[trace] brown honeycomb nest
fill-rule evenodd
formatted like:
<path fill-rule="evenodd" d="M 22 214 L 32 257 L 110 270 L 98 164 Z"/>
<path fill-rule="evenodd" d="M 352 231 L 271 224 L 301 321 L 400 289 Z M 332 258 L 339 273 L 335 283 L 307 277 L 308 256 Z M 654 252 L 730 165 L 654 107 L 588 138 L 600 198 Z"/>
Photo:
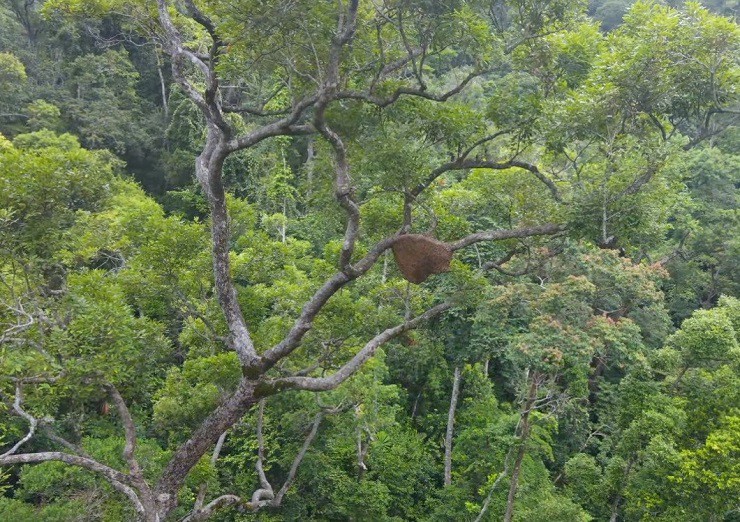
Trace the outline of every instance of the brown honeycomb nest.
<path fill-rule="evenodd" d="M 431 275 L 449 271 L 452 257 L 452 250 L 444 243 L 433 238 L 419 234 L 407 234 L 399 237 L 392 246 L 393 253 L 397 264 L 404 278 L 412 283 L 418 284 L 423 282 Z"/>

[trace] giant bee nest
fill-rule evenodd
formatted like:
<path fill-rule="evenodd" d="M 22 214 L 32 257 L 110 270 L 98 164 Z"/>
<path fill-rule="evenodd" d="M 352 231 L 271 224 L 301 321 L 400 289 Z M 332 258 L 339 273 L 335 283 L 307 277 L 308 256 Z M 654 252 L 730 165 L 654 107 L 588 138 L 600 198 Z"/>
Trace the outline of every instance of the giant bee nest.
<path fill-rule="evenodd" d="M 418 284 L 423 282 L 431 275 L 449 271 L 453 252 L 448 245 L 431 237 L 419 234 L 406 234 L 397 238 L 392 247 L 393 253 L 397 264 L 404 278 L 412 283 Z"/>

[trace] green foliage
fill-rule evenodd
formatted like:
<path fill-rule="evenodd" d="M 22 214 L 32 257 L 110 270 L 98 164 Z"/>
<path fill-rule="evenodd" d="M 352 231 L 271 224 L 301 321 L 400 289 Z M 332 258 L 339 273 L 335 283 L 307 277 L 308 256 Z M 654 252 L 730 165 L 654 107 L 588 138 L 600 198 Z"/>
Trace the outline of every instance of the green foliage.
<path fill-rule="evenodd" d="M 391 339 L 344 385 L 321 395 L 287 390 L 266 399 L 263 419 L 264 471 L 276 492 L 287 478 L 320 410 L 324 414 L 280 508 L 248 513 L 228 507 L 215 520 L 459 521 L 503 519 L 515 461 L 519 462 L 513 519 L 531 521 L 644 520 L 679 521 L 732 520 L 740 493 L 740 333 L 737 127 L 740 32 L 723 3 L 601 1 L 578 1 L 414 1 L 360 4 L 353 43 L 343 49 L 338 89 L 390 98 L 418 82 L 421 96 L 404 94 L 384 109 L 348 96 L 327 105 L 326 120 L 344 141 L 361 223 L 353 263 L 402 226 L 452 243 L 471 233 L 557 223 L 568 227 L 561 235 L 482 242 L 457 250 L 450 271 L 413 286 L 401 278 L 391 251 L 330 299 L 294 352 L 263 379 L 296 374 L 329 376 L 380 332 L 445 300 L 455 306 L 436 319 Z M 131 411 L 137 434 L 136 455 L 149 482 L 155 483 L 171 455 L 236 388 L 243 376 L 214 287 L 208 203 L 194 176 L 208 131 L 200 109 L 172 79 L 153 2 L 134 0 L 11 0 L 0 8 L 0 404 L 0 454 L 28 434 L 28 420 L 12 409 L 17 384 L 22 390 L 24 411 L 42 420 L 19 452 L 72 451 L 57 442 L 61 436 L 104 464 L 126 471 L 122 420 L 107 390 L 114 384 Z M 226 158 L 223 175 L 229 216 L 230 268 L 246 323 L 259 354 L 283 340 L 307 301 L 335 274 L 347 216 L 336 200 L 334 149 L 320 135 L 270 138 Z M 221 105 L 253 108 L 225 115 L 238 134 L 250 131 L 288 110 L 325 80 L 331 43 L 336 36 L 336 2 L 195 1 L 224 41 L 216 61 Z M 0 520 L 135 520 L 131 503 L 98 475 L 56 461 L 0 469 Z M 218 456 L 204 455 L 185 480 L 176 517 L 184 518 L 204 486 L 207 502 L 223 494 L 250 495 L 257 487 L 257 412 L 254 408 L 227 432 Z M 204 54 L 212 45 L 207 30 L 186 15 L 189 2 L 172 2 L 170 13 L 187 47 Z M 454 368 L 463 370 L 452 444 L 452 485 L 442 486 L 444 445 Z M 199 70 L 179 64 L 196 89 L 204 88 Z M 374 75 L 378 66 L 393 69 L 386 78 Z M 441 97 L 467 78 L 465 90 Z"/>
<path fill-rule="evenodd" d="M 58 130 L 61 126 L 61 111 L 57 106 L 42 99 L 38 99 L 30 103 L 26 108 L 29 114 L 29 118 L 27 123 L 30 129 L 36 131 L 43 129 Z"/>
<path fill-rule="evenodd" d="M 27 76 L 25 68 L 21 61 L 17 57 L 10 53 L 2 52 L 0 55 L 0 88 L 9 94 L 17 93 L 22 90 L 23 83 L 27 80 Z"/>

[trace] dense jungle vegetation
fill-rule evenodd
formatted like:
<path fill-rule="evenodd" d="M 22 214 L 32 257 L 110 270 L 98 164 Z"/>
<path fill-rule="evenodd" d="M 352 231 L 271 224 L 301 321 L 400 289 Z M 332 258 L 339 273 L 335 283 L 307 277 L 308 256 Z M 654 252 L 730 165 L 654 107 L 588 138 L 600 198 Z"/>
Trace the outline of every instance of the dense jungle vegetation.
<path fill-rule="evenodd" d="M 2 0 L 0 15 L 0 521 L 485 521 L 556 522 L 603 521 L 740 522 L 740 232 L 737 200 L 740 175 L 740 29 L 735 21 L 737 1 L 521 0 Z"/>

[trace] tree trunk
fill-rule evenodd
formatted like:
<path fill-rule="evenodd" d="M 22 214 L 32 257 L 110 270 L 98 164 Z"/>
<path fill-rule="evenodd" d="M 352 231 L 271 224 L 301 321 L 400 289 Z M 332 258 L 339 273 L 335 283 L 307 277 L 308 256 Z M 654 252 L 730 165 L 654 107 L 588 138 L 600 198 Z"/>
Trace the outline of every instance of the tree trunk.
<path fill-rule="evenodd" d="M 507 499 L 507 505 L 504 522 L 511 522 L 513 517 L 515 497 L 517 491 L 522 462 L 526 452 L 526 444 L 531 430 L 530 413 L 537 396 L 537 382 L 536 375 L 532 375 L 528 394 L 521 416 L 521 427 L 520 444 L 512 472 L 509 491 Z"/>
<path fill-rule="evenodd" d="M 218 440 L 221 434 L 236 423 L 240 419 L 259 401 L 254 392 L 254 384 L 244 378 L 233 395 L 229 398 L 210 415 L 191 436 L 189 440 L 179 447 L 169 461 L 155 489 L 155 498 L 159 505 L 159 515 L 162 520 L 177 506 L 177 493 L 182 485 L 188 473 L 200 459 Z"/>
<path fill-rule="evenodd" d="M 448 413 L 448 418 L 445 441 L 444 479 L 444 487 L 451 486 L 452 449 L 452 441 L 453 437 L 455 412 L 459 396 L 459 388 L 461 377 L 461 373 L 460 366 L 456 366 L 454 371 L 452 391 L 450 405 Z"/>

